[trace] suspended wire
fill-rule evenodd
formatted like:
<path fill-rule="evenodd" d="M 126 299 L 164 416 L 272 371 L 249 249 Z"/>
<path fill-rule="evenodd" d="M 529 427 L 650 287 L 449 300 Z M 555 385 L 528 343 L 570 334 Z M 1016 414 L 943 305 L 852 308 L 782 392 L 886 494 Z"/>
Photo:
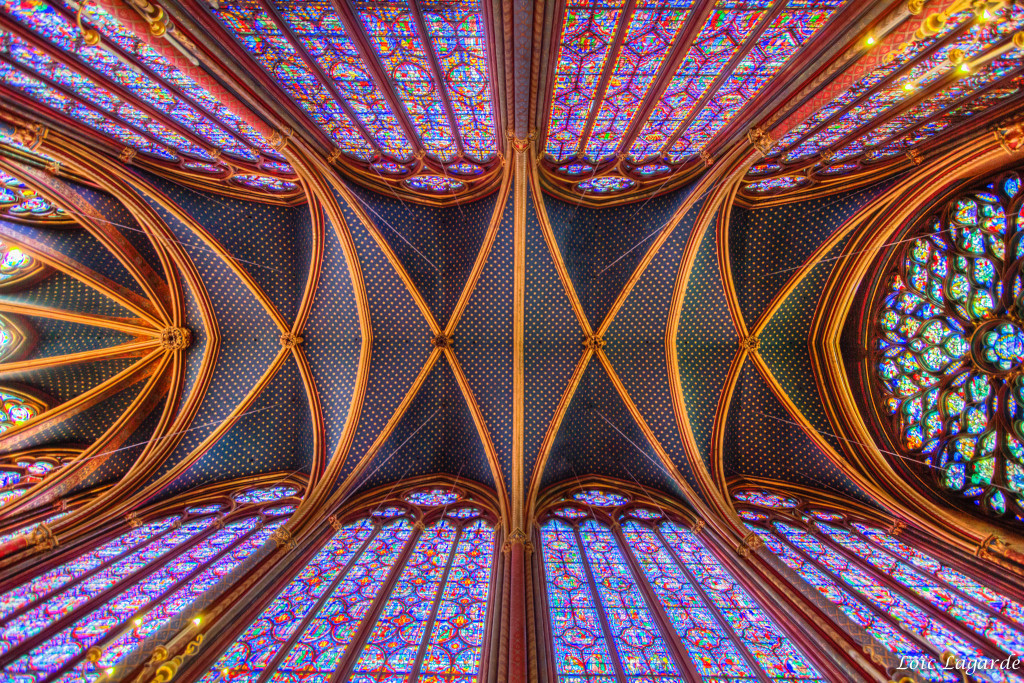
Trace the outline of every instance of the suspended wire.
<path fill-rule="evenodd" d="M 811 266 L 812 267 L 822 263 L 826 263 L 861 254 L 879 250 L 887 247 L 896 245 L 921 239 L 927 235 L 917 235 L 915 236 L 881 244 L 858 251 L 853 252 L 834 257 L 816 259 Z M 768 276 L 780 273 L 791 272 L 803 268 L 808 264 L 804 264 L 793 267 L 777 270 L 761 275 L 759 279 L 766 279 Z M 936 230 L 927 234 L 940 234 L 949 232 L 954 228 L 949 228 L 941 230 Z"/>
<path fill-rule="evenodd" d="M 832 433 L 819 430 L 813 427 L 808 427 L 813 431 L 823 436 L 828 436 L 867 448 L 876 450 L 887 455 L 894 456 L 918 465 L 945 472 L 945 468 L 930 464 L 908 456 L 881 448 L 873 444 L 869 444 L 846 438 L 840 436 Z M 786 419 L 768 415 L 758 410 L 759 414 L 767 418 L 797 426 L 803 428 L 804 426 L 799 423 Z M 991 486 L 1006 492 L 1014 496 L 1019 496 L 1018 492 L 1012 490 L 997 484 L 990 482 L 985 486 Z"/>
<path fill-rule="evenodd" d="M 283 274 L 281 270 L 271 266 L 233 256 L 229 254 L 225 256 L 205 244 L 191 244 L 183 242 L 175 238 L 164 235 L 153 235 L 147 231 L 139 228 L 118 223 L 105 218 L 101 218 L 72 211 L 65 209 L 61 209 L 68 213 L 92 220 L 104 222 L 113 226 L 127 230 L 143 234 L 150 238 L 162 241 L 175 243 L 183 247 L 203 249 L 221 258 L 226 258 L 237 262 L 255 266 Z"/>
<path fill-rule="evenodd" d="M 435 264 L 418 249 L 396 228 L 356 193 L 352 192 L 353 196 L 382 223 L 389 228 L 418 255 L 439 273 L 442 270 Z"/>

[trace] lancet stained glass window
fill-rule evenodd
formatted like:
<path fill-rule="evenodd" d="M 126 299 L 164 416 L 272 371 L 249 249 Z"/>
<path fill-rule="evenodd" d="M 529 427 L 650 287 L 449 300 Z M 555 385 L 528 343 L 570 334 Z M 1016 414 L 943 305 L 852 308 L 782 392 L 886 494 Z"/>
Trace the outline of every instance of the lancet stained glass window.
<path fill-rule="evenodd" d="M 201 682 L 272 680 L 276 681 L 369 680 L 378 682 L 425 681 L 458 682 L 480 680 L 490 613 L 491 580 L 495 558 L 495 517 L 468 501 L 467 495 L 449 487 L 427 487 L 396 495 L 338 527 L 324 545 L 227 649 L 202 678 Z"/>
<path fill-rule="evenodd" d="M 559 681 L 663 681 L 694 680 L 751 682 L 762 679 L 797 681 L 824 681 L 821 675 L 698 536 L 657 508 L 639 505 L 621 493 L 592 488 L 573 493 L 570 503 L 559 503 L 541 518 L 540 536 L 554 670 Z M 608 523 L 611 519 L 619 522 L 618 531 Z"/>
<path fill-rule="evenodd" d="M 896 253 L 896 264 L 877 307 L 873 360 L 882 402 L 891 416 L 887 424 L 898 449 L 923 466 L 923 475 L 941 490 L 955 493 L 993 516 L 1020 516 L 1024 510 L 1024 434 L 1019 427 L 1024 405 L 1024 389 L 1017 372 L 1024 364 L 1024 334 L 1016 319 L 1024 310 L 1024 277 L 1016 261 L 1024 252 L 1020 228 L 1020 179 L 1011 173 L 951 198 L 909 234 L 909 241 Z"/>
<path fill-rule="evenodd" d="M 686 0 L 593 3 L 589 0 L 568 0 L 563 9 L 543 146 L 554 173 L 572 180 L 579 162 L 604 165 L 624 156 L 629 163 L 618 168 L 641 180 L 672 171 L 666 163 L 679 164 L 697 155 L 791 60 L 846 3 L 842 0 L 809 0 L 801 2 L 717 0 L 706 13 L 703 5 Z M 627 190 L 636 184 L 633 178 L 620 178 L 628 183 L 611 189 L 592 186 L 596 178 L 588 185 L 576 185 L 576 191 L 604 193 Z"/>
<path fill-rule="evenodd" d="M 1024 646 L 1024 606 L 922 550 L 882 529 L 878 522 L 858 521 L 841 512 L 802 506 L 795 508 L 762 507 L 760 511 L 739 510 L 749 526 L 789 568 L 898 657 L 906 657 L 925 680 L 954 682 L 962 679 L 955 669 L 943 669 L 944 653 L 950 652 L 965 666 L 972 661 L 978 669 L 973 676 L 982 681 L 1020 681 L 1020 675 L 997 666 L 1008 654 L 1018 656 Z M 734 495 L 741 502 L 757 505 L 760 497 L 777 495 L 761 491 L 743 491 L 744 496 Z"/>
<path fill-rule="evenodd" d="M 865 168 L 860 162 L 871 163 L 889 160 L 933 138 L 941 132 L 1007 100 L 1020 95 L 1024 84 L 1024 53 L 1011 42 L 1012 36 L 1024 26 L 1024 10 L 1012 4 L 985 11 L 985 17 L 969 8 L 951 15 L 935 34 L 920 41 L 908 41 L 899 45 L 877 66 L 786 134 L 771 152 L 771 160 L 784 162 L 781 174 L 792 173 L 801 167 L 831 162 L 817 169 L 817 174 L 840 175 Z"/>
<path fill-rule="evenodd" d="M 146 638 L 266 542 L 274 531 L 287 521 L 287 516 L 263 516 L 257 504 L 243 504 L 229 515 L 205 509 L 158 517 L 67 560 L 0 595 L 0 655 L 6 661 L 1 676 L 22 681 L 93 681 Z M 256 498 L 263 505 L 271 505 L 282 496 L 294 492 L 293 488 L 276 487 Z"/>

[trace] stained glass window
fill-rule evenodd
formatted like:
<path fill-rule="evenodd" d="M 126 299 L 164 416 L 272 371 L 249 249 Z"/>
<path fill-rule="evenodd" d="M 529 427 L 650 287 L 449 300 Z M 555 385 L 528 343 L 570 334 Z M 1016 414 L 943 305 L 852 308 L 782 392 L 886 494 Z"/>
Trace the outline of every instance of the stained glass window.
<path fill-rule="evenodd" d="M 555 672 L 559 681 L 675 681 L 691 678 L 687 672 L 696 672 L 701 680 L 751 682 L 756 680 L 825 681 L 815 668 L 697 536 L 658 510 L 633 503 L 626 496 L 598 489 L 584 489 L 570 496 L 574 505 L 561 504 L 548 512 L 539 529 Z M 617 531 L 578 506 L 615 514 L 620 523 Z"/>
<path fill-rule="evenodd" d="M 0 291 L 23 287 L 44 277 L 50 270 L 19 245 L 7 239 L 1 239 L 0 244 Z"/>
<path fill-rule="evenodd" d="M 487 45 L 488 33 L 483 4 L 477 0 L 355 2 L 351 13 L 338 11 L 336 4 L 326 1 L 276 0 L 270 5 L 242 0 L 221 3 L 210 12 L 262 68 L 266 70 L 345 155 L 366 163 L 386 183 L 417 170 L 413 161 L 420 150 L 434 163 L 421 174 L 404 180 L 404 188 L 427 194 L 462 192 L 468 184 L 436 173 L 442 171 L 466 177 L 483 173 L 479 164 L 495 161 L 499 150 Z"/>
<path fill-rule="evenodd" d="M 466 504 L 462 494 L 450 488 L 415 489 L 383 503 L 339 527 L 323 546 L 227 649 L 203 677 L 201 682 L 275 680 L 287 681 L 360 680 L 387 681 L 478 681 L 483 661 L 495 551 L 494 523 L 480 507 Z M 429 511 L 442 515 L 425 526 L 415 522 Z"/>
<path fill-rule="evenodd" d="M 16 390 L 10 387 L 0 387 L 0 434 L 12 429 L 23 425 L 44 412 L 49 407 L 43 399 L 24 390 Z"/>
<path fill-rule="evenodd" d="M 842 0 L 808 0 L 804 2 L 716 0 L 700 26 L 690 26 L 700 6 L 690 0 L 618 2 L 568 1 L 563 10 L 544 140 L 545 159 L 556 173 L 572 176 L 586 172 L 578 163 L 599 164 L 625 157 L 627 163 L 619 166 L 633 177 L 610 177 L 576 184 L 578 192 L 605 194 L 633 189 L 640 182 L 670 173 L 673 167 L 700 154 L 750 100 L 757 96 L 846 3 Z"/>
<path fill-rule="evenodd" d="M 255 165 L 262 160 L 282 158 L 263 137 L 202 86 L 141 40 L 104 9 L 90 2 L 80 10 L 81 20 L 100 33 L 102 45 L 90 45 L 81 40 L 76 21 L 79 4 L 57 0 L 29 3 L 3 2 L 0 9 L 42 42 L 26 40 L 4 32 L 5 53 L 10 71 L 9 84 L 20 89 L 31 97 L 89 125 L 101 127 L 102 132 L 129 146 L 174 161 L 173 149 L 189 157 L 209 161 L 222 152 L 236 162 Z M 190 170 L 220 173 L 224 167 L 211 163 L 208 169 L 194 166 Z M 57 97 L 57 89 L 61 89 L 71 97 Z"/>
<path fill-rule="evenodd" d="M 23 318 L 9 314 L 0 314 L 0 362 L 8 362 L 20 359 L 29 349 L 31 334 L 28 322 Z"/>
<path fill-rule="evenodd" d="M 45 222 L 67 221 L 69 217 L 64 211 L 44 199 L 31 189 L 21 180 L 0 170 L 0 217 Z M 16 255 L 11 264 L 17 266 L 18 259 Z M 3 266 L 8 265 L 8 260 L 5 255 Z"/>
<path fill-rule="evenodd" d="M 59 454 L 49 454 L 45 451 L 29 451 L 6 456 L 0 463 L 0 510 L 11 501 L 22 496 L 34 485 L 40 482 L 56 469 L 60 468 L 63 464 L 75 456 Z M 1 324 L 4 316 L 0 316 Z"/>
<path fill-rule="evenodd" d="M 766 507 L 759 511 L 742 509 L 749 526 L 786 565 L 892 653 L 924 664 L 916 669 L 926 680 L 959 682 L 960 676 L 954 671 L 941 668 L 948 651 L 962 661 L 980 665 L 975 677 L 985 681 L 1019 680 L 996 664 L 1008 654 L 1018 656 L 1024 646 L 1024 606 L 872 523 L 846 521 L 848 515 L 819 508 L 808 509 L 809 516 L 791 508 Z"/>
<path fill-rule="evenodd" d="M 1024 81 L 1020 73 L 1021 53 L 1015 49 L 991 59 L 991 52 L 1008 44 L 1009 37 L 1024 27 L 1024 10 L 1013 5 L 994 9 L 986 21 L 974 21 L 976 14 L 968 8 L 950 16 L 934 35 L 918 42 L 910 41 L 899 46 L 890 58 L 824 105 L 783 137 L 772 153 L 772 160 L 805 165 L 819 154 L 833 163 L 817 172 L 826 175 L 839 175 L 862 169 L 861 164 L 851 162 L 858 158 L 869 163 L 890 159 L 1020 92 Z"/>
<path fill-rule="evenodd" d="M 208 506 L 190 509 L 184 516 L 172 515 L 149 521 L 35 576 L 0 595 L 0 654 L 4 656 L 3 678 L 25 681 L 88 681 L 116 665 L 117 661 L 257 550 L 288 517 L 259 515 L 259 507 L 244 504 L 227 519 Z"/>
<path fill-rule="evenodd" d="M 1024 278 L 1012 264 L 1024 248 L 1018 237 L 1018 177 L 1011 174 L 951 199 L 911 233 L 905 246 L 900 248 L 877 314 L 872 362 L 889 418 L 887 425 L 898 449 L 912 461 L 921 462 L 922 474 L 941 490 L 956 494 L 990 514 L 1001 516 L 1024 510 L 1024 435 L 1018 428 L 1024 393 L 1016 374 L 1024 362 L 1024 334 L 1015 320 L 1024 307 Z"/>

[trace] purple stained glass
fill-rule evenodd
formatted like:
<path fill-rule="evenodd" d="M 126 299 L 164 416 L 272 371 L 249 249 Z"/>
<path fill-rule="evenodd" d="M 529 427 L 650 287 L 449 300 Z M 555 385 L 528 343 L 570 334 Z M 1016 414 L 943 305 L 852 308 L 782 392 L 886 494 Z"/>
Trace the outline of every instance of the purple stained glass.
<path fill-rule="evenodd" d="M 26 73 L 8 62 L 0 60 L 0 82 L 14 90 L 22 93 L 30 98 L 95 130 L 118 143 L 131 147 L 141 152 L 169 161 L 178 161 L 178 156 L 166 146 L 155 142 L 122 124 L 88 106 L 78 102 L 57 89 Z"/>
<path fill-rule="evenodd" d="M 329 678 L 349 647 L 362 621 L 366 616 L 412 533 L 412 526 L 406 519 L 400 519 L 381 529 L 342 577 L 320 609 L 311 619 L 283 659 L 271 678 L 275 682 L 297 683 L 308 680 L 320 682 Z"/>
<path fill-rule="evenodd" d="M 579 534 L 613 641 L 628 681 L 647 681 L 664 677 L 678 679 L 681 673 L 669 653 L 668 647 L 620 551 L 611 530 L 592 519 L 580 525 Z"/>
<path fill-rule="evenodd" d="M 208 504 L 210 505 L 194 506 L 185 508 L 186 513 L 194 515 L 201 515 L 217 513 L 221 511 L 222 507 L 220 504 Z"/>
<path fill-rule="evenodd" d="M 419 175 L 404 181 L 407 187 L 418 191 L 430 193 L 441 194 L 459 191 L 465 187 L 464 183 L 455 179 L 442 176 L 428 175 Z"/>
<path fill-rule="evenodd" d="M 224 173 L 227 169 L 222 165 L 203 162 L 185 161 L 181 163 L 181 167 L 188 170 L 211 174 L 219 174 Z"/>
<path fill-rule="evenodd" d="M 696 535 L 675 523 L 665 522 L 659 527 L 670 547 L 674 550 L 761 668 L 773 679 L 795 681 L 825 681 L 808 660 L 800 653 L 761 607 L 757 605 L 746 591 L 704 547 Z"/>
<path fill-rule="evenodd" d="M 294 512 L 296 506 L 290 505 L 284 505 L 264 509 L 263 514 L 267 516 L 274 516 L 289 515 Z"/>
<path fill-rule="evenodd" d="M 623 496 L 613 493 L 597 489 L 589 489 L 572 494 L 573 499 L 588 505 L 603 507 L 612 507 L 624 505 L 628 503 L 629 499 Z"/>
<path fill-rule="evenodd" d="M 434 79 L 430 58 L 426 52 L 424 40 L 420 34 L 408 0 L 355 0 L 354 6 L 371 47 L 389 79 L 428 155 L 443 162 L 451 161 L 458 153 L 453 130 L 450 125 L 440 86 Z M 439 39 L 444 42 L 444 28 L 438 25 Z"/>
<path fill-rule="evenodd" d="M 570 520 L 583 518 L 589 516 L 587 512 L 578 508 L 572 507 L 562 507 L 554 511 L 554 513 L 566 519 L 570 519 Z"/>
<path fill-rule="evenodd" d="M 661 519 L 663 515 L 661 512 L 645 508 L 635 508 L 626 513 L 629 515 L 638 519 L 652 521 Z"/>
<path fill-rule="evenodd" d="M 0 629 L 0 651 L 6 653 L 19 644 L 50 627 L 59 619 L 70 615 L 102 592 L 131 581 L 136 573 L 193 538 L 211 525 L 212 517 L 184 523 L 179 529 L 173 529 L 105 566 L 82 581 L 71 585 L 60 592 L 51 593 L 47 598 L 5 622 Z M 41 676 L 54 671 L 78 650 L 73 634 L 74 629 L 88 624 L 80 623 L 84 617 L 80 617 L 75 623 L 8 665 L 4 671 L 9 675 L 24 674 L 27 680 L 37 680 Z"/>
<path fill-rule="evenodd" d="M 461 162 L 447 167 L 449 172 L 459 175 L 470 176 L 478 175 L 483 172 L 483 168 L 475 164 L 467 162 Z"/>
<path fill-rule="evenodd" d="M 769 178 L 748 183 L 745 187 L 745 190 L 752 193 L 765 194 L 775 192 L 781 192 L 797 188 L 807 183 L 808 178 L 800 176 L 778 176 L 780 177 Z"/>
<path fill-rule="evenodd" d="M 615 670 L 595 605 L 595 597 L 590 589 L 580 550 L 572 527 L 556 518 L 544 523 L 541 530 L 542 552 L 547 589 L 547 604 L 554 647 L 555 668 L 560 681 L 578 681 L 585 680 L 589 683 L 616 683 Z"/>
<path fill-rule="evenodd" d="M 294 190 L 299 186 L 295 183 L 268 176 L 255 175 L 251 174 L 238 174 L 231 177 L 231 181 L 241 185 L 255 189 L 266 190 L 276 192 L 285 192 Z"/>
<path fill-rule="evenodd" d="M 761 0 L 749 3 L 738 3 L 733 0 L 718 0 L 660 98 L 629 149 L 629 158 L 634 163 L 643 163 L 657 157 L 665 146 L 702 99 L 733 57 L 739 52 L 765 14 L 772 0 Z"/>
<path fill-rule="evenodd" d="M 333 4 L 325 0 L 275 0 L 274 5 L 290 31 L 322 72 L 332 79 L 335 90 L 351 109 L 359 121 L 374 139 L 383 153 L 402 161 L 411 160 L 414 151 L 392 109 L 372 78 Z"/>
<path fill-rule="evenodd" d="M 762 513 L 749 510 L 741 510 L 736 514 L 744 520 L 755 522 L 760 522 L 767 521 L 768 516 Z"/>
<path fill-rule="evenodd" d="M 494 159 L 498 150 L 487 54 L 487 35 L 485 18 L 481 0 L 421 0 L 418 4 L 423 16 L 423 21 L 433 52 L 437 59 L 444 87 L 451 105 L 466 154 L 477 161 L 486 162 Z"/>
<path fill-rule="evenodd" d="M 400 175 L 407 173 L 409 169 L 393 162 L 387 161 L 383 161 L 372 164 L 371 168 L 379 173 L 387 174 Z"/>
<path fill-rule="evenodd" d="M 210 10 L 213 15 L 250 55 L 282 88 L 291 98 L 345 154 L 363 161 L 370 161 L 376 152 L 324 83 L 296 50 L 275 18 L 269 14 L 259 0 L 231 0 L 222 2 Z"/>
<path fill-rule="evenodd" d="M 6 621 L 15 612 L 50 595 L 70 583 L 88 576 L 97 569 L 108 564 L 168 529 L 179 518 L 175 517 L 169 517 L 150 522 L 125 533 L 93 550 L 79 556 L 30 579 L 0 595 L 0 619 Z"/>
<path fill-rule="evenodd" d="M 631 179 L 620 176 L 604 176 L 597 178 L 583 181 L 577 184 L 576 188 L 584 193 L 601 194 L 611 194 L 621 192 L 633 187 L 637 184 Z"/>
<path fill-rule="evenodd" d="M 666 155 L 670 161 L 678 162 L 695 155 L 738 114 L 744 105 L 755 97 L 789 61 L 797 51 L 806 44 L 823 28 L 839 7 L 844 4 L 843 0 L 812 0 L 799 7 L 788 8 L 781 12 L 762 29 L 755 42 L 704 105 Z"/>
<path fill-rule="evenodd" d="M 554 80 L 547 126 L 545 150 L 557 163 L 577 156 L 589 113 L 597 96 L 597 87 L 606 61 L 611 58 L 611 47 L 626 0 L 609 0 L 603 3 L 590 0 L 568 0 L 565 7 L 555 64 Z"/>
<path fill-rule="evenodd" d="M 27 3 L 5 0 L 2 5 L 3 11 L 14 19 L 69 55 L 66 63 L 70 64 L 75 58 L 90 69 L 129 91 L 133 95 L 177 123 L 210 145 L 238 158 L 253 161 L 258 160 L 258 153 L 158 80 L 151 78 L 140 69 L 129 67 L 110 52 L 98 46 L 90 46 L 78 40 L 78 31 L 72 16 L 45 2 Z M 113 39 L 130 56 L 137 56 L 136 41 L 127 30 L 101 8 L 90 6 L 87 16 L 109 39 Z M 78 93 L 78 87 L 89 87 L 103 91 L 102 87 L 89 79 L 74 75 L 71 69 L 60 64 L 61 75 L 49 74 Z M 106 92 L 106 97 L 117 102 L 116 96 Z M 170 65 L 164 62 L 158 65 L 170 69 Z M 186 84 L 179 72 L 179 83 Z M 197 86 L 191 82 L 192 90 L 198 90 Z"/>
<path fill-rule="evenodd" d="M 96 662 L 80 662 L 73 671 L 60 678 L 61 683 L 87 682 L 109 667 L 112 667 L 146 638 L 160 628 L 170 619 L 179 613 L 263 545 L 275 530 L 285 523 L 286 519 L 277 519 L 269 522 L 208 564 L 199 573 L 192 576 L 176 590 L 160 599 L 153 608 L 136 618 L 132 628 L 102 643 L 102 657 Z M 253 524 L 232 523 L 240 526 L 239 531 Z"/>
<path fill-rule="evenodd" d="M 843 588 L 767 530 L 757 526 L 749 527 L 764 541 L 768 548 L 830 602 L 838 606 L 846 616 L 863 628 L 891 652 L 899 656 L 917 660 L 932 660 L 934 668 L 929 669 L 922 667 L 919 672 L 926 680 L 955 682 L 959 679 L 951 672 L 942 672 L 938 663 L 931 655 L 909 639 L 888 621 L 880 616 L 863 602 Z"/>
<path fill-rule="evenodd" d="M 770 508 L 788 509 L 794 508 L 799 504 L 797 500 L 789 497 L 776 494 L 761 490 L 741 490 L 733 493 L 733 498 L 739 501 Z"/>
<path fill-rule="evenodd" d="M 786 540 L 863 596 L 866 600 L 898 621 L 901 627 L 927 640 L 938 652 L 949 651 L 961 658 L 982 659 L 982 654 L 978 649 L 945 626 L 899 592 L 884 585 L 870 573 L 848 560 L 835 550 L 801 528 L 781 522 L 775 522 L 774 527 Z M 1007 679 L 999 676 L 991 676 L 979 670 L 979 675 L 985 680 L 998 681 Z"/>
<path fill-rule="evenodd" d="M 8 532 L 0 534 L 0 544 L 7 543 L 20 535 L 30 533 L 37 524 L 33 523 L 12 530 Z M 55 514 L 41 521 L 41 523 L 49 525 L 54 521 L 70 514 L 70 511 Z M 3 617 L 3 611 L 2 602 L 0 602 L 0 617 Z M 4 599 L 0 596 L 0 601 Z"/>
<path fill-rule="evenodd" d="M 427 490 L 417 491 L 408 494 L 403 498 L 408 502 L 416 505 L 425 506 L 437 506 L 448 505 L 461 500 L 461 495 L 457 492 L 452 490 L 438 489 L 431 489 Z"/>
<path fill-rule="evenodd" d="M 455 541 L 456 529 L 449 520 L 441 520 L 422 532 L 374 626 L 363 649 L 352 670 L 352 678 L 357 681 L 385 680 L 391 676 L 403 681 L 411 673 L 434 605 L 438 599 L 438 595 Z"/>
<path fill-rule="evenodd" d="M 756 675 L 710 607 L 702 598 L 663 542 L 657 531 L 636 522 L 628 521 L 622 524 L 623 535 L 632 553 L 654 593 L 664 609 L 673 628 L 702 679 L 750 682 L 757 680 Z"/>
<path fill-rule="evenodd" d="M 200 683 L 212 683 L 223 680 L 236 681 L 255 681 L 265 670 L 271 659 L 296 631 L 335 579 L 350 563 L 360 548 L 372 535 L 374 528 L 369 520 L 364 519 L 345 526 L 311 559 L 303 569 L 245 631 L 240 635 L 202 678 Z"/>
<path fill-rule="evenodd" d="M 9 215 L 21 218 L 48 219 L 67 219 L 67 213 L 62 209 L 52 204 L 41 197 L 21 180 L 0 170 L 0 213 L 5 212 Z M 32 264 L 33 258 L 18 248 L 17 254 L 12 254 L 13 250 L 9 251 L 13 259 L 9 256 L 4 259 L 4 265 L 10 263 L 18 268 L 29 268 Z"/>
<path fill-rule="evenodd" d="M 994 618 L 971 602 L 886 552 L 868 543 L 855 534 L 842 528 L 818 522 L 817 527 L 834 542 L 867 561 L 871 565 L 939 609 L 948 612 L 951 616 L 974 632 L 990 641 L 1008 654 L 1024 653 L 1024 632 L 1007 623 Z"/>
<path fill-rule="evenodd" d="M 866 537 L 900 558 L 910 561 L 914 566 L 941 580 L 952 588 L 956 589 L 1020 625 L 1024 627 L 1024 606 L 1017 602 L 983 585 L 966 575 L 901 541 L 883 530 L 864 524 L 855 522 L 851 526 Z"/>
<path fill-rule="evenodd" d="M 374 509 L 371 513 L 372 516 L 378 518 L 389 518 L 408 513 L 407 508 L 396 506 L 386 506 L 388 507 Z"/>
<path fill-rule="evenodd" d="M 298 490 L 292 486 L 275 486 L 269 488 L 255 489 L 234 495 L 234 500 L 239 504 L 250 504 L 275 501 L 283 498 L 298 495 Z"/>
<path fill-rule="evenodd" d="M 167 596 L 167 591 L 179 583 L 193 578 L 195 572 L 256 526 L 256 519 L 248 519 L 234 522 L 204 538 L 155 571 L 129 586 L 90 611 L 79 613 L 76 620 L 7 666 L 4 671 L 9 674 L 20 674 L 26 680 L 40 681 L 56 673 L 83 656 L 88 648 L 100 642 L 108 634 L 129 623 L 129 619 L 144 614 L 149 606 Z M 84 671 L 76 671 L 72 668 L 61 677 L 62 681 L 88 681 Z"/>
<path fill-rule="evenodd" d="M 832 107 L 852 105 L 839 116 L 832 110 L 834 118 L 795 148 L 788 151 L 783 158 L 788 161 L 806 158 L 845 139 L 863 126 L 869 126 L 922 88 L 927 86 L 945 74 L 948 54 L 952 50 L 961 50 L 968 61 L 987 50 L 1010 34 L 1024 26 L 1024 10 L 1014 7 L 997 9 L 991 22 L 977 22 L 956 39 L 940 47 L 926 57 L 919 59 L 907 70 L 883 85 L 862 100 L 856 101 L 853 95 L 870 89 L 880 78 L 853 88 L 834 102 Z M 973 18 L 973 12 L 963 11 L 948 20 L 936 39 Z M 847 159 L 863 150 L 866 141 L 859 140 L 836 152 L 835 159 Z M 879 68 L 887 74 L 896 71 L 893 64 Z M 961 86 L 955 82 L 947 87 L 955 89 Z M 788 136 L 782 141 L 785 146 L 792 137 Z M 914 50 L 912 54 L 920 54 L 920 50 Z"/>
<path fill-rule="evenodd" d="M 686 23 L 693 0 L 639 0 L 629 17 L 625 35 L 610 66 L 610 75 L 607 88 L 593 117 L 592 129 L 582 155 L 590 162 L 599 163 L 614 157 L 649 88 L 655 79 L 663 62 Z"/>
<path fill-rule="evenodd" d="M 484 520 L 478 520 L 463 528 L 444 585 L 419 672 L 419 683 L 477 680 L 480 673 L 487 619 L 492 567 L 494 558 L 495 533 Z"/>

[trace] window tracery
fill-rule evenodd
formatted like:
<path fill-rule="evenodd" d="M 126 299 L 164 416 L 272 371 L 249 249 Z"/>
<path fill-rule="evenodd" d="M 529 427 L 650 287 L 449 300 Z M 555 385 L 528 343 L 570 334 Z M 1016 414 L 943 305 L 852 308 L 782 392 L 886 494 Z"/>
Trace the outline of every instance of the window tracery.
<path fill-rule="evenodd" d="M 489 507 L 467 492 L 450 486 L 430 485 L 378 498 L 372 507 L 355 510 L 336 526 L 336 531 L 279 594 L 234 641 L 200 680 L 204 683 L 255 679 L 266 676 L 294 681 L 318 680 L 338 676 L 379 681 L 476 680 L 481 672 L 490 615 L 491 582 L 496 554 L 495 518 Z"/>
<path fill-rule="evenodd" d="M 876 314 L 875 345 L 872 352 L 881 395 L 891 419 L 888 425 L 898 449 L 927 468 L 939 490 L 954 492 L 993 515 L 1021 518 L 1024 493 L 1024 432 L 1020 432 L 1024 411 L 1024 391 L 1017 376 L 1024 362 L 1024 337 L 1016 318 L 1023 311 L 1024 279 L 1016 262 L 1024 247 L 1018 226 L 1021 202 L 1020 181 L 1016 173 L 998 177 L 978 189 L 958 194 L 919 226 L 897 256 L 898 262 Z"/>
<path fill-rule="evenodd" d="M 548 109 L 544 146 L 547 168 L 579 192 L 601 195 L 621 193 L 698 157 L 750 99 L 757 95 L 826 24 L 845 3 L 841 0 L 818 0 L 796 3 L 717 1 L 701 28 L 688 38 L 686 29 L 695 4 L 689 0 L 671 2 L 595 3 L 584 0 L 569 0 L 564 7 Z M 667 60 L 678 42 L 691 40 L 677 64 Z M 580 184 L 578 176 L 600 165 L 598 176 Z M 650 99 L 650 109 L 641 106 Z M 606 176 L 609 182 L 596 184 Z"/>
<path fill-rule="evenodd" d="M 1018 656 L 1024 646 L 1024 606 L 1016 599 L 985 586 L 960 569 L 885 531 L 877 521 L 863 518 L 854 513 L 800 502 L 794 507 L 762 506 L 761 502 L 780 494 L 754 489 L 742 489 L 733 493 L 740 506 L 738 512 L 747 524 L 784 563 L 892 653 L 922 664 L 916 670 L 926 681 L 961 681 L 958 671 L 942 668 L 948 652 L 962 662 L 986 663 L 975 674 L 978 680 L 995 681 L 1021 680 L 1010 670 L 1002 669 L 996 664 L 1008 655 Z"/>
<path fill-rule="evenodd" d="M 539 537 L 551 643 L 553 673 L 559 681 L 674 680 L 754 681 L 759 680 L 824 681 L 816 669 L 709 548 L 677 515 L 655 503 L 598 487 L 580 489 L 550 505 L 539 517 Z"/>
<path fill-rule="evenodd" d="M 9 386 L 0 386 L 0 434 L 21 426 L 45 412 L 50 406 L 48 401 L 36 393 L 24 388 L 16 388 Z"/>
<path fill-rule="evenodd" d="M 30 188 L 21 180 L 0 170 L 0 217 L 8 219 L 41 223 L 50 223 L 67 222 L 71 219 L 63 210 L 47 201 Z M 10 264 L 5 252 L 2 267 L 19 266 L 17 257 Z M 21 260 L 28 258 L 26 254 L 21 254 Z"/>
<path fill-rule="evenodd" d="M 152 513 L 154 518 L 27 580 L 0 595 L 0 653 L 6 661 L 2 675 L 24 681 L 90 681 L 116 666 L 118 660 L 261 546 L 288 518 L 264 514 L 261 509 L 276 506 L 296 492 L 295 488 L 278 486 L 241 493 L 230 506 L 223 503 L 187 507 L 179 512 L 168 510 Z"/>
<path fill-rule="evenodd" d="M 34 485 L 40 482 L 69 461 L 74 459 L 77 454 L 68 454 L 63 452 L 42 449 L 13 454 L 0 459 L 0 511 L 11 501 L 21 497 Z"/>
<path fill-rule="evenodd" d="M 768 160 L 781 179 L 804 168 L 819 176 L 834 176 L 863 171 L 904 154 L 915 154 L 919 146 L 954 126 L 1019 94 L 1024 81 L 1022 54 L 1010 37 L 1024 27 L 1024 10 L 1013 4 L 994 8 L 983 17 L 970 8 L 955 12 L 928 38 L 903 44 L 878 66 L 782 137 Z M 783 192 L 797 187 L 793 183 L 771 186 L 752 184 L 745 188 L 753 193 Z M 760 172 L 751 168 L 750 179 Z"/>

